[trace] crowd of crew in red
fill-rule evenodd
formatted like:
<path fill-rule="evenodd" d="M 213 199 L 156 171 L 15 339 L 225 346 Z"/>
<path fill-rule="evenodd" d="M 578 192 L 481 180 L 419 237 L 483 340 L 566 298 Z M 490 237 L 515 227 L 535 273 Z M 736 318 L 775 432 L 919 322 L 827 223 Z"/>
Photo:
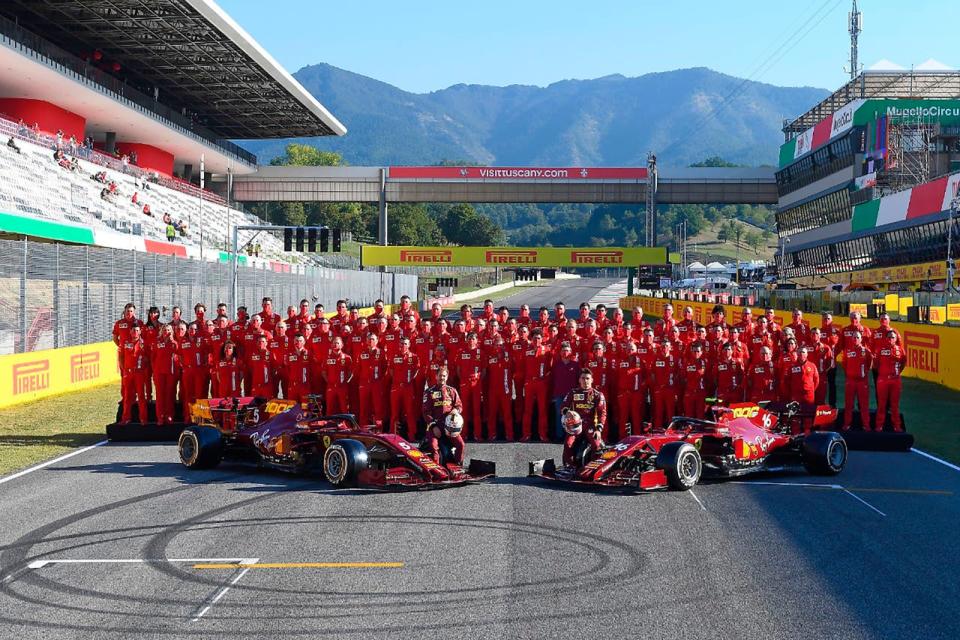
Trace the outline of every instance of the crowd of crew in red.
<path fill-rule="evenodd" d="M 444 370 L 463 405 L 464 437 L 485 440 L 502 436 L 513 441 L 517 424 L 522 442 L 536 435 L 543 441 L 563 436 L 561 411 L 572 408 L 587 414 L 590 430 L 605 428 L 612 442 L 631 425 L 664 426 L 675 415 L 703 417 L 709 397 L 727 402 L 794 401 L 809 405 L 836 402 L 837 355 L 845 371 L 844 429 L 850 428 L 855 400 L 868 415 L 870 371 L 874 376 L 878 405 L 876 429 L 882 431 L 889 406 L 893 429 L 900 430 L 900 378 L 906 359 L 900 336 L 885 314 L 874 331 L 861 324 L 860 314 L 850 313 L 850 324 L 839 328 L 826 313 L 821 327 L 811 327 L 795 309 L 791 325 L 778 326 L 772 308 L 758 316 L 745 307 L 737 324 L 727 324 L 723 307 L 716 306 L 706 327 L 695 322 L 688 306 L 677 320 L 668 304 L 660 318 L 650 323 L 638 307 L 626 323 L 622 310 L 581 304 L 576 318 L 569 318 L 562 302 L 533 316 L 525 304 L 516 316 L 487 300 L 477 314 L 465 304 L 457 317 L 445 318 L 439 304 L 423 319 L 405 295 L 395 313 L 387 314 L 381 300 L 367 318 L 341 300 L 330 319 L 318 303 L 311 312 L 308 300 L 288 309 L 285 319 L 273 311 L 271 298 L 263 298 L 261 310 L 250 318 L 244 306 L 231 321 L 222 303 L 210 319 L 203 304 L 194 306 L 195 319 L 187 321 L 175 306 L 170 322 L 161 324 L 157 307 L 149 308 L 146 323 L 138 319 L 134 305 L 128 304 L 113 330 L 122 372 L 122 421 L 130 422 L 133 403 L 144 417 L 147 403 L 155 393 L 157 423 L 173 422 L 176 401 L 189 417 L 188 404 L 199 398 L 247 395 L 296 399 L 321 398 L 327 414 L 354 412 L 360 421 L 416 438 L 420 421 L 430 424 L 429 395 L 445 387 L 437 381 Z M 582 371 L 592 373 L 591 407 L 571 401 L 584 395 Z"/>

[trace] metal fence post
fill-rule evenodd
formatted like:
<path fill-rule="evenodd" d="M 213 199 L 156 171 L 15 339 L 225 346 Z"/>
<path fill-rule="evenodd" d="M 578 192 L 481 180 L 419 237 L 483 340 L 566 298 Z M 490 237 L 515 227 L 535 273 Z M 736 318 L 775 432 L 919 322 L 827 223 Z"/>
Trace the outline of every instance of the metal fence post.
<path fill-rule="evenodd" d="M 55 243 L 55 265 L 53 277 L 53 348 L 60 348 L 60 294 L 59 290 L 60 286 L 59 278 L 60 274 L 60 243 Z"/>
<path fill-rule="evenodd" d="M 22 260 L 22 265 L 20 277 L 19 304 L 19 315 L 20 339 L 18 343 L 17 353 L 22 353 L 26 351 L 27 323 L 26 289 L 27 283 L 28 247 L 28 242 L 25 235 L 23 239 Z"/>

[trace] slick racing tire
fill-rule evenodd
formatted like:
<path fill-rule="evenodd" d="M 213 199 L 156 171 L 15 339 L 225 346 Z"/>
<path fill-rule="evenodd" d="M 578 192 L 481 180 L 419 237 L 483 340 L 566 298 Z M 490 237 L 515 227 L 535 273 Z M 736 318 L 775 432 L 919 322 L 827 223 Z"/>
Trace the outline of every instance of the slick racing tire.
<path fill-rule="evenodd" d="M 845 465 L 848 455 L 848 447 L 842 436 L 835 432 L 813 432 L 804 438 L 801 445 L 801 454 L 803 463 L 808 472 L 815 475 L 836 475 L 840 473 Z"/>
<path fill-rule="evenodd" d="M 692 444 L 685 442 L 669 442 L 662 447 L 656 456 L 656 466 L 664 471 L 670 487 L 675 490 L 685 491 L 694 487 L 699 481 L 702 471 L 702 462 L 699 452 Z"/>
<path fill-rule="evenodd" d="M 223 441 L 220 433 L 215 427 L 191 425 L 187 427 L 181 432 L 178 442 L 178 452 L 182 463 L 189 469 L 208 469 L 216 467 L 221 461 L 223 457 Z"/>
<path fill-rule="evenodd" d="M 367 449 L 361 442 L 351 439 L 341 439 L 331 444 L 324 453 L 323 462 L 324 475 L 331 484 L 336 487 L 347 487 L 355 484 L 360 472 L 368 466 L 369 459 Z"/>
<path fill-rule="evenodd" d="M 573 447 L 572 455 L 575 467 L 580 470 L 590 461 L 592 450 L 590 443 L 583 439 L 578 439 Z"/>

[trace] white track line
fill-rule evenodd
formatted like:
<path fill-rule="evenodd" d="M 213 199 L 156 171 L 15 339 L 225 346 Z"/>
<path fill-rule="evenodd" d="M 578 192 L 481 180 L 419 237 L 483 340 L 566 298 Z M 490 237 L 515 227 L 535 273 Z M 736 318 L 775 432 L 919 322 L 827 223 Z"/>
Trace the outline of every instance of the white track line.
<path fill-rule="evenodd" d="M 236 585 L 251 569 L 251 566 L 243 569 L 226 585 L 210 600 L 199 610 L 191 620 L 191 622 L 197 622 L 221 599 L 225 596 L 232 586 Z M 250 565 L 258 563 L 259 558 L 250 558 L 242 560 L 241 564 L 246 564 Z"/>
<path fill-rule="evenodd" d="M 0 478 L 0 484 L 8 482 L 23 476 L 27 474 L 44 468 L 108 443 L 107 439 L 94 444 L 74 451 L 64 455 L 34 466 L 8 476 Z"/>
<path fill-rule="evenodd" d="M 911 448 L 911 451 L 915 453 L 938 463 L 943 465 L 956 471 L 960 471 L 960 467 L 928 453 L 923 451 L 916 448 Z"/>
<path fill-rule="evenodd" d="M 702 510 L 707 511 L 706 508 L 699 498 L 693 491 L 692 488 L 689 492 L 689 493 L 701 508 Z"/>
<path fill-rule="evenodd" d="M 871 504 L 861 498 L 847 489 L 843 488 L 842 491 L 849 495 L 869 508 L 884 517 L 888 514 L 886 514 L 875 507 Z"/>

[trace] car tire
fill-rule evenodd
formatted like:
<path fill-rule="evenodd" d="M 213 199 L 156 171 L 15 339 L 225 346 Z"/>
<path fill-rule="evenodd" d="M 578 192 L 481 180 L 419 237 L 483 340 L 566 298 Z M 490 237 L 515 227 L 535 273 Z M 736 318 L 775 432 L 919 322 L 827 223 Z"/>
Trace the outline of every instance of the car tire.
<path fill-rule="evenodd" d="M 191 425 L 187 427 L 182 431 L 178 440 L 178 452 L 182 463 L 189 469 L 210 469 L 216 467 L 221 461 L 223 457 L 223 441 L 220 432 L 215 427 Z"/>
<path fill-rule="evenodd" d="M 701 476 L 703 467 L 700 455 L 696 448 L 691 443 L 678 441 L 665 444 L 658 453 L 656 459 L 656 466 L 665 472 L 670 488 L 682 491 L 690 490 L 698 483 Z"/>
<path fill-rule="evenodd" d="M 361 442 L 351 439 L 340 439 L 330 445 L 323 454 L 323 470 L 326 478 L 334 487 L 342 487 L 353 486 L 356 482 L 360 472 L 368 466 L 369 458 L 367 449 Z"/>
<path fill-rule="evenodd" d="M 848 448 L 846 442 L 841 435 L 835 432 L 824 432 L 812 432 L 803 439 L 801 447 L 802 462 L 809 473 L 816 475 L 836 475 L 840 473 L 845 465 L 848 455 Z"/>

